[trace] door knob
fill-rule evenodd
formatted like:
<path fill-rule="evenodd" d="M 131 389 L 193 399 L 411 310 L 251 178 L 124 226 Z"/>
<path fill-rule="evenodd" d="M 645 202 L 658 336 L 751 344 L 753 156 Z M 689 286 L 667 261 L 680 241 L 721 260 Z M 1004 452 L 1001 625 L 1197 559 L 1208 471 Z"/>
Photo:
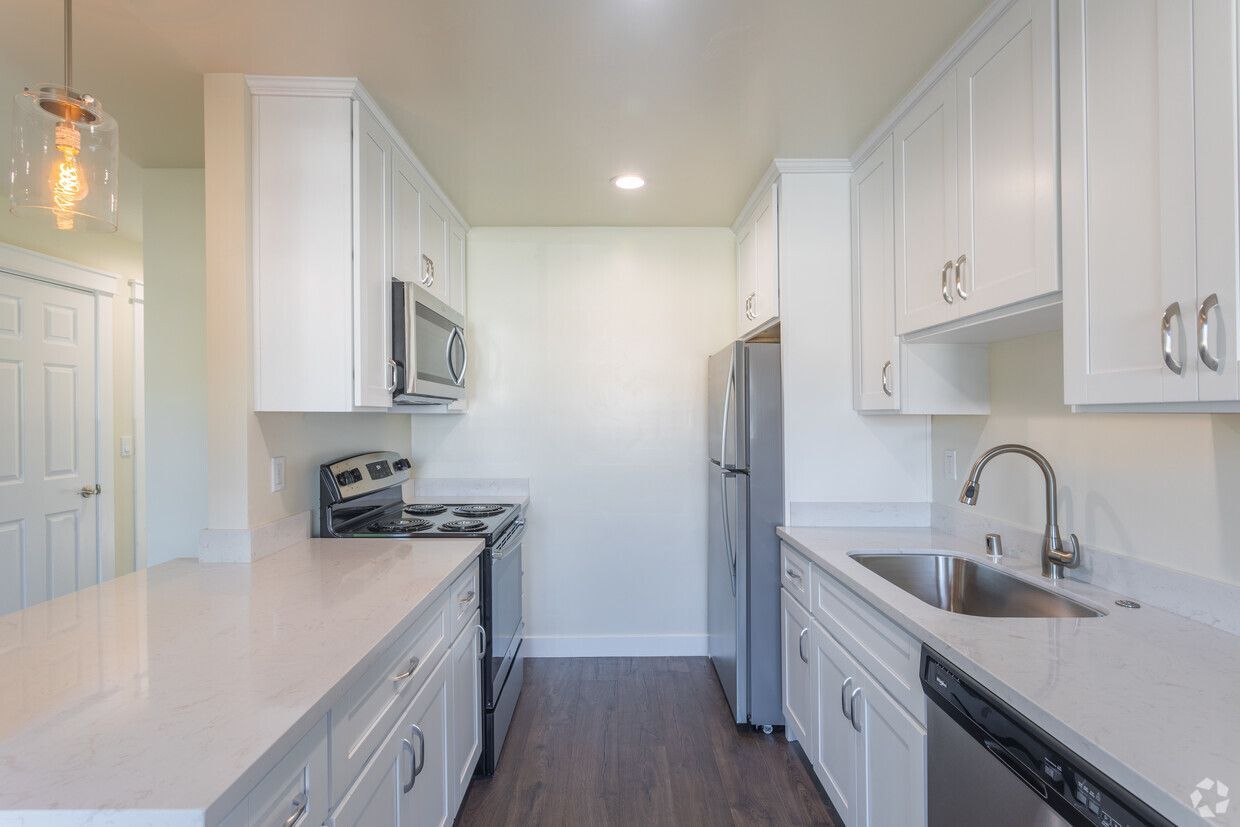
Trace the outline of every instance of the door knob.
<path fill-rule="evenodd" d="M 93 487 L 89 486 L 85 486 L 80 489 L 78 493 L 84 499 L 101 494 L 102 490 L 100 484 L 95 484 Z"/>

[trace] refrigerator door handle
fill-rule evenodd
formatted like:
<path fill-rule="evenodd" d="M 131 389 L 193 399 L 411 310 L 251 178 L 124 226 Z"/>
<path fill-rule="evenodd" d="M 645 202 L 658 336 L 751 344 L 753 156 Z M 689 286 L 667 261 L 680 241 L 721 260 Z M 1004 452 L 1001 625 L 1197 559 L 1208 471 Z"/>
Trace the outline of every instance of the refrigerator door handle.
<path fill-rule="evenodd" d="M 735 347 L 732 352 L 727 385 L 723 401 L 720 442 L 719 464 L 725 469 L 729 467 L 726 454 L 727 438 L 729 428 L 730 402 L 735 389 L 736 353 Z"/>
<path fill-rule="evenodd" d="M 725 548 L 727 552 L 732 591 L 733 597 L 737 594 L 736 571 L 736 554 L 733 546 L 731 524 L 727 500 L 727 478 L 735 477 L 735 473 L 723 469 L 720 474 L 721 506 L 725 539 Z"/>

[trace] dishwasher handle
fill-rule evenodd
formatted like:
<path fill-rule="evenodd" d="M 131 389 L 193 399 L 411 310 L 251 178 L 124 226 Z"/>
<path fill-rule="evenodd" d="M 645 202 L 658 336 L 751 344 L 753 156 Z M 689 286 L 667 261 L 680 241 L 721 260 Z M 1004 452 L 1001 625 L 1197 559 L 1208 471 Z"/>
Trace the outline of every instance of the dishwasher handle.
<path fill-rule="evenodd" d="M 984 747 L 1035 793 L 1045 800 L 1049 797 L 1047 786 L 1034 772 L 999 743 L 991 738 L 987 738 L 982 741 Z"/>

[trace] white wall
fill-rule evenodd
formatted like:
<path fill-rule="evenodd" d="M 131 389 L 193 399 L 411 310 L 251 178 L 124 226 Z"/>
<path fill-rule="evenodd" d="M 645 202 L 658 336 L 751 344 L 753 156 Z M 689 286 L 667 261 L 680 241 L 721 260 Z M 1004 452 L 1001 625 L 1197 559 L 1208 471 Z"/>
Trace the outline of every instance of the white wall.
<path fill-rule="evenodd" d="M 830 515 L 832 521 L 856 524 L 863 512 L 849 506 L 872 503 L 924 503 L 929 500 L 928 423 L 923 416 L 857 416 L 852 407 L 852 364 L 849 176 L 845 174 L 786 174 L 781 178 L 780 215 L 781 324 L 785 434 L 786 494 L 793 522 L 805 524 L 807 514 Z M 842 508 L 822 510 L 806 506 L 821 504 L 847 504 Z M 881 519 L 894 519 L 889 509 Z"/>
<path fill-rule="evenodd" d="M 154 565 L 177 557 L 196 556 L 200 530 L 206 527 L 207 471 L 206 412 L 205 255 L 204 174 L 202 170 L 150 169 L 144 171 L 144 271 L 145 287 L 147 474 L 147 564 Z"/>
<path fill-rule="evenodd" d="M 703 654 L 705 625 L 706 469 L 706 358 L 733 338 L 735 313 L 734 237 L 727 229 L 574 228 L 570 229 L 473 229 L 469 241 L 469 318 L 472 388 L 467 416 L 414 416 L 412 458 L 419 477 L 529 478 L 532 502 L 526 548 L 527 636 L 531 654 Z"/>
<path fill-rule="evenodd" d="M 1220 581 L 1240 585 L 1240 415 L 1073 414 L 1063 403 L 1062 340 L 1058 332 L 992 345 L 990 375 L 992 413 L 986 417 L 933 417 L 932 430 L 935 472 L 934 501 L 964 510 L 957 500 L 962 482 L 978 453 L 998 443 L 1024 442 L 1044 453 L 1055 467 L 1060 486 L 1060 525 L 1064 530 L 1078 533 L 1082 543 Z M 986 468 L 977 512 L 1041 531 L 1044 515 L 1041 474 L 1023 458 L 1000 457 Z M 951 449 L 958 450 L 959 481 L 943 479 L 942 454 Z"/>

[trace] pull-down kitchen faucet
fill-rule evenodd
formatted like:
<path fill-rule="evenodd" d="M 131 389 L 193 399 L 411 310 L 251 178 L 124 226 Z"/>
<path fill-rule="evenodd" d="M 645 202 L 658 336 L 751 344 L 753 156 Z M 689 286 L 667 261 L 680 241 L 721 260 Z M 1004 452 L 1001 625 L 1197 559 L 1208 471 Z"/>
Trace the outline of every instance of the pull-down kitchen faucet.
<path fill-rule="evenodd" d="M 1038 465 L 1044 475 L 1046 519 L 1041 555 L 1042 575 L 1055 580 L 1064 577 L 1064 570 L 1079 567 L 1081 558 L 1079 542 L 1075 534 L 1069 534 L 1071 550 L 1066 549 L 1057 521 L 1057 485 L 1054 470 L 1046 458 L 1040 453 L 1026 446 L 1018 444 L 1002 444 L 994 447 L 983 453 L 974 464 L 960 495 L 960 503 L 971 506 L 975 505 L 979 496 L 981 472 L 991 460 L 1002 454 L 1013 453 L 1025 456 Z"/>

